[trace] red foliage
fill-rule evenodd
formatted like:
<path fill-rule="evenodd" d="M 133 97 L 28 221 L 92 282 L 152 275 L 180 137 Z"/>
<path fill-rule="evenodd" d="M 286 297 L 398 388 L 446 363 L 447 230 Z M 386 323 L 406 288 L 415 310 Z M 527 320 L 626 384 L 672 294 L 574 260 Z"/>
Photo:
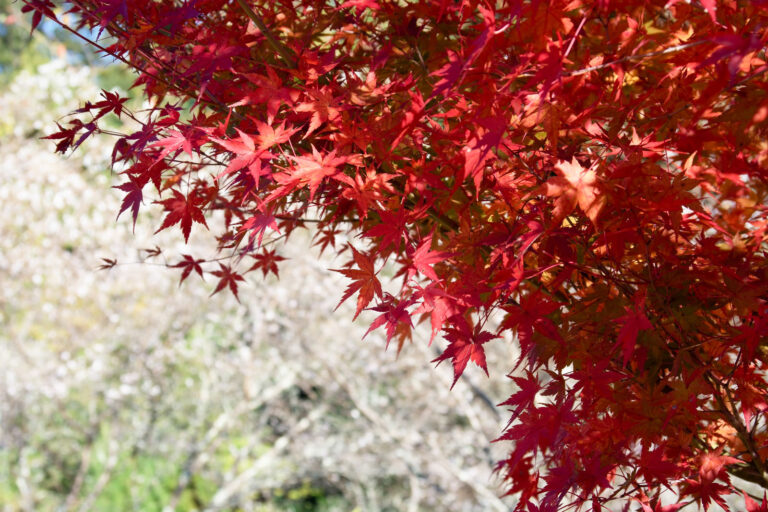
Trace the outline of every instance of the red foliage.
<path fill-rule="evenodd" d="M 521 496 L 519 509 L 553 511 L 576 503 L 598 510 L 612 499 L 638 500 L 644 510 L 675 510 L 692 502 L 706 507 L 735 489 L 726 471 L 767 486 L 766 386 L 768 294 L 768 90 L 766 53 L 768 2 L 727 0 L 649 2 L 645 0 L 460 1 L 196 0 L 74 0 L 71 8 L 80 24 L 109 35 L 106 51 L 138 70 L 137 84 L 154 107 L 140 119 L 113 95 L 80 110 L 80 117 L 50 137 L 62 152 L 83 142 L 108 112 L 134 117 L 141 129 L 117 139 L 113 160 L 123 166 L 124 209 L 136 215 L 151 184 L 168 214 L 160 229 L 179 224 L 184 238 L 216 210 L 223 211 L 224 227 L 216 233 L 222 251 L 257 263 L 242 271 L 186 255 L 176 268 L 220 278 L 216 290 L 232 289 L 247 271 L 277 272 L 278 257 L 261 239 L 279 228 L 282 237 L 310 221 L 317 223 L 320 246 L 352 254 L 343 274 L 353 279 L 344 298 L 357 294 L 357 313 L 366 306 L 380 313 L 371 328 L 385 326 L 388 338 L 408 339 L 413 319 L 431 322 L 433 333 L 443 331 L 450 346 L 437 360 L 451 360 L 458 379 L 470 360 L 485 369 L 484 344 L 517 333 L 526 376 L 514 375 L 510 423 L 501 438 L 514 443 L 509 458 L 498 465 L 512 492 Z M 403 281 L 397 296 L 382 293 L 377 272 L 386 262 Z M 26 0 L 36 20 L 54 15 L 48 1 Z M 676 484 L 681 505 L 661 505 L 659 491 Z M 506 315 L 499 324 L 489 321 L 495 312 Z"/>

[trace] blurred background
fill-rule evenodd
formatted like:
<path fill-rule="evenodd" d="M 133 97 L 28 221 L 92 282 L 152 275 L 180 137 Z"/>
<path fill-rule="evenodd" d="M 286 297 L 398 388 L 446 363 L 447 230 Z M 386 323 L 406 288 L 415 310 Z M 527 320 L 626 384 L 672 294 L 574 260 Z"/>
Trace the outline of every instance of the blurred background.
<path fill-rule="evenodd" d="M 334 310 L 346 285 L 341 275 L 328 270 L 344 263 L 311 248 L 313 232 L 298 232 L 277 252 L 286 258 L 278 278 L 252 276 L 241 287 L 239 305 L 229 293 L 209 296 L 215 285 L 192 276 L 179 287 L 179 271 L 165 268 L 183 253 L 210 254 L 212 246 L 204 231 L 194 230 L 188 247 L 176 232 L 152 235 L 161 222 L 148 199 L 133 233 L 129 215 L 115 220 L 122 198 L 110 166 L 111 138 L 92 138 L 72 155 L 54 155 L 55 143 L 39 138 L 56 131 L 56 123 L 86 100 L 97 101 L 101 89 L 133 95 L 132 108 L 141 109 L 141 98 L 129 91 L 132 74 L 89 51 L 78 39 L 47 23 L 30 35 L 30 16 L 20 14 L 21 3 L 0 0 L 0 509 L 4 511 L 433 511 L 502 511 L 511 505 L 492 469 L 509 447 L 492 441 L 501 433 L 507 417 L 493 406 L 514 392 L 504 373 L 514 357 L 509 339 L 489 344 L 490 379 L 473 366 L 451 392 L 451 365 L 434 366 L 437 347 L 428 347 L 429 329 L 418 330 L 411 344 L 387 350 L 379 332 L 362 339 L 372 317 L 363 315 L 353 324 L 353 302 Z M 103 258 L 119 260 L 112 270 L 97 270 Z M 163 253 L 149 258 L 156 243 Z M 114 131 L 126 128 L 112 118 Z"/>

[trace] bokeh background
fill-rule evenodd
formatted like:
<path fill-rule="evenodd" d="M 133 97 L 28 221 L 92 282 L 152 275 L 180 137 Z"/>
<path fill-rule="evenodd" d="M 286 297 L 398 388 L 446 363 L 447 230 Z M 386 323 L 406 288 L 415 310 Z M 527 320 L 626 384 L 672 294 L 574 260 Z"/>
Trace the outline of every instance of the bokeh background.
<path fill-rule="evenodd" d="M 215 285 L 192 276 L 179 287 L 180 271 L 165 268 L 186 253 L 212 253 L 207 233 L 196 230 L 187 247 L 177 232 L 152 235 L 160 224 L 159 213 L 148 199 L 133 232 L 128 214 L 116 221 L 121 199 L 117 177 L 110 168 L 111 137 L 105 135 L 90 140 L 73 154 L 54 155 L 54 142 L 39 139 L 56 130 L 55 123 L 87 100 L 97 101 L 101 89 L 132 95 L 131 109 L 142 110 L 141 98 L 130 90 L 131 73 L 89 51 L 77 38 L 48 23 L 30 35 L 30 18 L 20 14 L 20 3 L 0 0 L 0 510 L 5 511 L 409 511 L 502 511 L 512 506 L 492 468 L 509 447 L 492 441 L 500 434 L 507 418 L 495 406 L 514 391 L 504 373 L 515 357 L 510 339 L 489 344 L 490 379 L 473 366 L 451 392 L 451 366 L 430 363 L 444 345 L 438 339 L 430 348 L 428 328 L 419 330 L 398 356 L 378 332 L 362 338 L 372 317 L 364 315 L 354 323 L 352 302 L 334 310 L 346 285 L 342 276 L 328 270 L 344 263 L 312 248 L 312 231 L 297 232 L 278 252 L 286 259 L 278 278 L 252 276 L 240 289 L 240 303 L 224 292 L 210 297 Z M 110 271 L 97 270 L 104 257 L 120 263 Z M 107 127 L 117 132 L 130 129 L 114 118 Z M 149 257 L 156 244 L 163 253 Z"/>

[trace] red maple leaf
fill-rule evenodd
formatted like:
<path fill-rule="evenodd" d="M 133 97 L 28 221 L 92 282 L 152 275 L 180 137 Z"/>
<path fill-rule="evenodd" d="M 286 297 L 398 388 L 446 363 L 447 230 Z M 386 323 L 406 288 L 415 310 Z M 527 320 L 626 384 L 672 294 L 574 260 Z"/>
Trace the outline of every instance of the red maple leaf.
<path fill-rule="evenodd" d="M 201 265 L 205 260 L 196 259 L 190 255 L 184 254 L 181 261 L 171 266 L 174 267 L 183 269 L 180 280 L 179 285 L 180 286 L 193 270 L 201 277 L 204 279 Z"/>
<path fill-rule="evenodd" d="M 118 263 L 116 259 L 105 258 L 101 258 L 102 264 L 98 266 L 99 271 L 100 270 L 107 270 L 112 268 L 118 264 L 116 263 Z"/>
<path fill-rule="evenodd" d="M 516 329 L 521 348 L 521 354 L 515 368 L 527 358 L 532 357 L 534 349 L 533 336 L 535 332 L 550 339 L 562 341 L 557 326 L 548 316 L 560 308 L 560 304 L 539 294 L 527 295 L 519 304 L 511 304 L 505 307 L 507 315 L 502 324 L 502 330 L 512 328 Z"/>
<path fill-rule="evenodd" d="M 382 294 L 381 284 L 376 277 L 377 273 L 374 268 L 374 260 L 358 251 L 350 245 L 353 255 L 354 262 L 358 268 L 338 269 L 332 270 L 338 272 L 353 280 L 347 287 L 337 308 L 353 294 L 358 291 L 358 297 L 356 311 L 354 317 L 355 319 L 364 308 L 368 305 L 375 295 L 381 298 Z"/>
<path fill-rule="evenodd" d="M 311 99 L 300 103 L 293 109 L 297 112 L 306 112 L 311 113 L 310 123 L 304 136 L 306 138 L 320 127 L 323 123 L 336 121 L 340 116 L 343 107 L 341 107 L 338 100 L 334 98 L 331 91 L 325 87 L 316 91 L 312 91 L 308 94 Z"/>
<path fill-rule="evenodd" d="M 123 199 L 117 218 L 126 210 L 130 208 L 132 213 L 133 225 L 134 231 L 140 206 L 143 202 L 143 195 L 142 191 L 143 187 L 133 176 L 129 176 L 129 181 L 121 185 L 113 187 L 125 191 L 126 195 Z"/>
<path fill-rule="evenodd" d="M 394 211 L 384 210 L 378 212 L 382 222 L 376 224 L 370 229 L 364 232 L 363 236 L 372 238 L 381 237 L 380 246 L 384 249 L 389 249 L 390 247 L 399 248 L 405 233 L 405 227 L 407 216 L 406 209 L 399 208 Z"/>
<path fill-rule="evenodd" d="M 412 253 L 411 258 L 414 268 L 419 272 L 433 281 L 439 281 L 439 277 L 431 266 L 444 260 L 450 256 L 449 253 L 442 251 L 432 251 L 430 248 L 432 244 L 432 235 L 428 235 L 422 242 Z M 412 277 L 414 273 L 411 271 L 407 276 Z"/>
<path fill-rule="evenodd" d="M 45 16 L 51 19 L 56 19 L 55 13 L 52 10 L 57 6 L 49 0 L 30 0 L 22 6 L 21 10 L 23 13 L 34 12 L 31 27 L 31 31 L 34 31 L 41 21 L 43 16 Z"/>
<path fill-rule="evenodd" d="M 211 139 L 235 155 L 231 158 L 227 166 L 217 177 L 219 179 L 234 172 L 246 167 L 257 171 L 255 177 L 256 187 L 258 187 L 258 182 L 260 166 L 260 159 L 262 151 L 256 151 L 256 146 L 254 141 L 251 136 L 236 128 L 238 135 L 237 139 L 226 140 L 215 138 Z"/>
<path fill-rule="evenodd" d="M 554 224 L 558 224 L 578 206 L 594 224 L 605 203 L 605 198 L 601 195 L 595 170 L 591 168 L 584 169 L 578 161 L 574 158 L 571 162 L 559 161 L 555 166 L 558 176 L 550 178 L 545 185 L 546 195 L 556 198 L 554 212 Z"/>
<path fill-rule="evenodd" d="M 764 490 L 764 495 L 762 500 L 760 504 L 759 504 L 743 491 L 743 495 L 745 500 L 745 505 L 748 512 L 768 512 L 768 498 L 766 497 L 766 493 Z"/>
<path fill-rule="evenodd" d="M 534 404 L 536 396 L 540 389 L 540 385 L 537 377 L 527 370 L 525 377 L 521 377 L 509 376 L 518 386 L 520 390 L 512 395 L 505 401 L 499 404 L 499 406 L 514 406 L 511 413 L 510 423 L 516 419 L 521 412 Z"/>
<path fill-rule="evenodd" d="M 221 269 L 210 273 L 220 279 L 215 289 L 210 295 L 214 295 L 223 289 L 228 286 L 231 291 L 239 302 L 237 281 L 244 281 L 243 276 L 233 271 L 230 266 L 219 263 Z"/>
<path fill-rule="evenodd" d="M 261 253 L 250 255 L 256 261 L 251 268 L 249 268 L 248 272 L 255 270 L 261 270 L 264 277 L 266 277 L 269 272 L 273 273 L 279 278 L 278 263 L 286 259 L 284 257 L 277 255 L 275 249 L 271 250 L 263 249 Z"/>
<path fill-rule="evenodd" d="M 317 189 L 326 178 L 343 176 L 342 180 L 348 177 L 341 175 L 338 167 L 346 163 L 349 158 L 342 156 L 336 156 L 335 150 L 328 153 L 322 153 L 313 147 L 311 156 L 297 156 L 291 157 L 297 166 L 290 176 L 290 181 L 294 181 L 299 183 L 308 185 L 310 190 L 310 198 L 313 198 Z"/>
<path fill-rule="evenodd" d="M 470 360 L 483 369 L 487 376 L 488 373 L 484 349 L 482 345 L 487 342 L 498 337 L 497 335 L 482 330 L 479 325 L 475 326 L 474 330 L 470 330 L 469 325 L 464 321 L 460 321 L 457 327 L 446 329 L 445 338 L 450 342 L 445 351 L 437 358 L 432 361 L 439 363 L 447 359 L 451 359 L 454 371 L 454 378 L 451 388 L 453 388 L 465 369 Z"/>
<path fill-rule="evenodd" d="M 414 302 L 411 300 L 405 300 L 399 301 L 389 293 L 385 293 L 380 304 L 369 309 L 381 313 L 371 324 L 364 337 L 374 330 L 384 325 L 386 326 L 386 343 L 388 347 L 391 340 L 402 324 L 406 327 L 412 327 L 411 315 L 407 309 Z"/>
<path fill-rule="evenodd" d="M 374 11 L 379 10 L 380 6 L 376 0 L 346 0 L 339 8 L 344 8 L 355 7 L 356 15 L 359 16 L 367 9 L 370 9 Z"/>
<path fill-rule="evenodd" d="M 263 236 L 267 228 L 269 228 L 279 233 L 279 229 L 275 217 L 271 215 L 258 213 L 251 217 L 244 222 L 241 229 L 244 231 L 250 231 L 250 242 L 252 243 L 255 237 L 257 239 L 257 243 L 256 247 L 260 247 L 262 242 Z"/>
<path fill-rule="evenodd" d="M 622 352 L 623 366 L 626 366 L 634 353 L 636 340 L 640 331 L 645 330 L 652 329 L 653 326 L 645 314 L 644 309 L 644 305 L 645 295 L 638 293 L 635 298 L 635 306 L 626 308 L 626 314 L 615 321 L 623 324 L 618 336 L 615 347 L 622 347 Z"/>
<path fill-rule="evenodd" d="M 162 159 L 169 154 L 179 151 L 183 151 L 191 156 L 193 153 L 192 141 L 184 135 L 181 131 L 175 130 L 169 130 L 169 136 L 158 140 L 149 145 L 153 147 L 161 147 L 162 149 L 158 159 Z"/>
<path fill-rule="evenodd" d="M 165 209 L 168 213 L 159 229 L 155 233 L 179 223 L 186 242 L 188 240 L 193 222 L 196 222 L 208 227 L 202 210 L 198 205 L 200 201 L 194 193 L 189 196 L 185 196 L 176 190 L 172 190 L 174 197 L 164 200 L 158 202 L 163 205 Z"/>
<path fill-rule="evenodd" d="M 472 138 L 464 149 L 465 164 L 464 169 L 464 179 L 471 177 L 474 183 L 476 196 L 481 191 L 481 184 L 483 177 L 483 168 L 488 161 L 492 160 L 495 155 L 492 151 L 498 147 L 502 139 L 504 131 L 507 127 L 507 121 L 503 116 L 493 117 L 494 118 L 481 119 L 477 121 L 477 134 Z"/>
<path fill-rule="evenodd" d="M 259 151 L 266 151 L 276 145 L 282 144 L 289 141 L 292 135 L 298 132 L 298 128 L 287 128 L 284 121 L 279 125 L 274 127 L 269 124 L 256 120 L 255 122 L 258 132 L 256 139 Z"/>
<path fill-rule="evenodd" d="M 429 344 L 431 345 L 435 337 L 442 328 L 444 322 L 450 317 L 457 313 L 457 309 L 453 303 L 455 301 L 436 283 L 431 283 L 427 287 L 420 289 L 418 295 L 423 301 L 420 307 L 415 310 L 414 314 L 430 313 L 431 325 L 431 335 Z"/>
<path fill-rule="evenodd" d="M 680 464 L 671 459 L 667 456 L 663 447 L 657 447 L 653 449 L 644 448 L 641 453 L 639 461 L 639 472 L 650 481 L 657 479 L 664 481 L 671 479 L 674 475 L 678 473 Z"/>
<path fill-rule="evenodd" d="M 701 0 L 701 5 L 705 8 L 711 19 L 715 23 L 717 23 L 717 19 L 716 17 L 717 13 L 717 9 L 716 0 Z"/>
<path fill-rule="evenodd" d="M 477 57 L 487 45 L 493 35 L 493 31 L 487 26 L 480 35 L 472 43 L 465 58 L 460 57 L 457 53 L 450 51 L 447 54 L 449 62 L 431 75 L 439 78 L 433 89 L 431 96 L 432 97 L 448 92 L 460 81 Z"/>

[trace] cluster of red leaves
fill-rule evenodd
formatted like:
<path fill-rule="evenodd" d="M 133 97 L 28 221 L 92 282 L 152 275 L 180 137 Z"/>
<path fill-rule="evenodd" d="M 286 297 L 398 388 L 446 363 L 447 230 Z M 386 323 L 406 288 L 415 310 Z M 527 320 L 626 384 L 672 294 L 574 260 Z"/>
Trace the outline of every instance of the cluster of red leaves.
<path fill-rule="evenodd" d="M 137 83 L 152 105 L 137 131 L 118 138 L 112 158 L 123 170 L 124 209 L 136 215 L 149 185 L 168 214 L 160 229 L 178 225 L 185 237 L 219 210 L 225 227 L 215 229 L 221 250 L 257 264 L 237 268 L 184 255 L 182 280 L 193 272 L 218 277 L 217 291 L 237 284 L 248 271 L 277 272 L 278 257 L 265 243 L 314 221 L 320 246 L 352 255 L 343 274 L 353 280 L 343 298 L 357 296 L 357 314 L 366 307 L 380 313 L 374 323 L 402 345 L 415 321 L 431 321 L 433 336 L 442 330 L 449 345 L 438 361 L 451 360 L 457 380 L 470 361 L 486 370 L 484 344 L 515 332 L 522 354 L 512 381 L 518 390 L 504 403 L 513 416 L 501 439 L 513 443 L 509 457 L 497 467 L 523 511 L 553 511 L 583 504 L 599 511 L 613 498 L 641 504 L 643 510 L 674 510 L 690 503 L 708 506 L 734 489 L 729 473 L 767 486 L 766 376 L 768 323 L 768 92 L 766 51 L 768 2 L 732 0 L 655 1 L 639 0 L 411 0 L 74 0 L 70 7 L 80 24 L 103 33 L 101 49 L 138 70 Z M 124 113 L 123 104 L 108 95 L 103 101 L 80 110 L 94 113 L 89 123 L 79 118 L 53 136 L 61 152 L 77 145 L 107 112 Z M 397 295 L 383 293 L 378 272 L 388 263 L 403 282 Z M 679 489 L 679 505 L 662 506 L 658 493 L 668 485 Z M 36 18 L 53 15 L 48 0 L 25 0 Z M 338 245 L 340 233 L 358 236 Z"/>

